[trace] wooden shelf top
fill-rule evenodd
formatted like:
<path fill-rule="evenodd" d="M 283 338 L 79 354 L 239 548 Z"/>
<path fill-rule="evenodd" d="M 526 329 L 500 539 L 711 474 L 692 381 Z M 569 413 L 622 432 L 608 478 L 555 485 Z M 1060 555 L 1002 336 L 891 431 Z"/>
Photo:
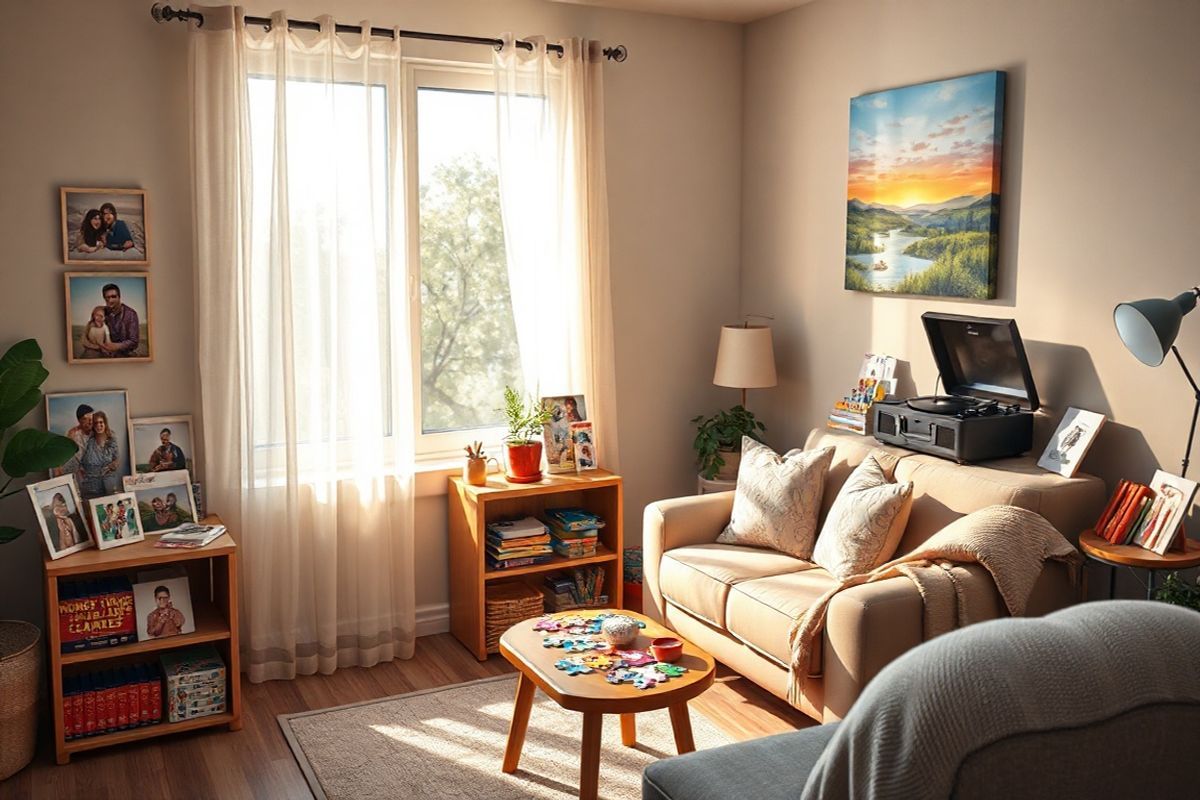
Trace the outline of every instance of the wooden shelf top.
<path fill-rule="evenodd" d="M 597 545 L 596 555 L 584 557 L 568 557 L 555 554 L 551 560 L 544 563 L 504 569 L 485 569 L 484 577 L 486 581 L 502 579 L 508 577 L 537 573 L 612 561 L 617 559 L 617 554 L 603 545 Z M 612 577 L 606 576 L 606 585 Z"/>
<path fill-rule="evenodd" d="M 78 739 L 65 742 L 64 751 L 69 754 L 90 750 L 102 747 L 187 731 L 227 724 L 235 721 L 234 713 L 226 712 L 172 723 L 165 721 L 161 723 Z"/>
<path fill-rule="evenodd" d="M 1079 544 L 1084 553 L 1097 560 L 1113 564 L 1153 570 L 1168 569 L 1184 569 L 1200 565 L 1200 542 L 1185 537 L 1186 548 L 1183 552 L 1175 551 L 1160 555 L 1136 545 L 1115 545 L 1100 537 L 1092 529 L 1080 533 Z"/>
<path fill-rule="evenodd" d="M 115 646 L 94 648 L 68 653 L 62 653 L 61 660 L 63 665 L 107 660 L 138 654 L 162 651 L 197 644 L 229 639 L 231 635 L 229 624 L 214 605 L 210 603 L 195 603 L 193 609 L 195 620 L 195 632 L 145 640 Z"/>
<path fill-rule="evenodd" d="M 227 532 L 204 547 L 193 549 L 155 547 L 158 535 L 148 535 L 143 541 L 104 550 L 91 548 L 55 560 L 44 554 L 44 565 L 47 576 L 63 576 L 110 571 L 216 556 L 234 552 L 237 546 L 231 535 Z M 210 515 L 202 520 L 202 524 L 222 524 L 218 516 Z"/>
<path fill-rule="evenodd" d="M 499 499 L 507 497 L 526 496 L 619 485 L 622 480 L 620 476 L 606 470 L 598 469 L 580 473 L 552 474 L 544 473 L 542 480 L 535 483 L 521 484 L 508 482 L 501 473 L 489 474 L 487 483 L 483 486 L 473 486 L 465 482 L 461 476 L 452 476 L 448 479 L 453 487 L 458 487 L 467 493 L 480 499 Z"/>

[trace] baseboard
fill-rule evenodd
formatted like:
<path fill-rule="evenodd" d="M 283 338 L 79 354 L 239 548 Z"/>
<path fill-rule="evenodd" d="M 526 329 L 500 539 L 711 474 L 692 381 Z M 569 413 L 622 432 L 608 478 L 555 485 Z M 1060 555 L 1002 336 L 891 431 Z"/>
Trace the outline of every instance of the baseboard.
<path fill-rule="evenodd" d="M 419 637 L 448 632 L 449 628 L 449 603 L 434 603 L 418 606 L 416 610 L 416 635 Z"/>

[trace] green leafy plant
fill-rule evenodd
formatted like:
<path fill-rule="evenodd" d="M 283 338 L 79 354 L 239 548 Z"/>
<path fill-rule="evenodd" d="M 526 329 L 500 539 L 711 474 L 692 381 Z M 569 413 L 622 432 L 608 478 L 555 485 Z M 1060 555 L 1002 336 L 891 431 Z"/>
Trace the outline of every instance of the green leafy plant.
<path fill-rule="evenodd" d="M 743 435 L 762 442 L 761 435 L 766 429 L 765 425 L 756 419 L 753 413 L 738 404 L 728 411 L 722 410 L 710 417 L 697 416 L 690 421 L 697 426 L 697 434 L 693 443 L 701 476 L 711 481 L 726 463 L 720 452 L 739 449 Z"/>
<path fill-rule="evenodd" d="M 8 478 L 0 488 L 0 500 L 21 492 L 21 487 L 10 489 L 13 482 L 35 472 L 41 472 L 64 464 L 77 453 L 76 443 L 67 437 L 34 429 L 21 429 L 8 437 L 11 428 L 42 402 L 43 395 L 40 388 L 50 373 L 41 364 L 42 352 L 36 340 L 28 339 L 14 344 L 0 359 L 0 467 Z M 12 541 L 23 533 L 22 529 L 10 526 L 0 526 L 0 544 Z"/>
<path fill-rule="evenodd" d="M 1166 578 L 1155 594 L 1155 600 L 1200 611 L 1200 584 L 1186 581 L 1175 572 L 1171 572 Z"/>
<path fill-rule="evenodd" d="M 504 406 L 502 410 L 508 427 L 508 433 L 505 439 L 506 443 L 513 445 L 525 445 L 533 443 L 542 433 L 543 427 L 551 418 L 551 410 L 531 396 L 526 400 L 512 387 L 506 385 L 504 391 Z"/>

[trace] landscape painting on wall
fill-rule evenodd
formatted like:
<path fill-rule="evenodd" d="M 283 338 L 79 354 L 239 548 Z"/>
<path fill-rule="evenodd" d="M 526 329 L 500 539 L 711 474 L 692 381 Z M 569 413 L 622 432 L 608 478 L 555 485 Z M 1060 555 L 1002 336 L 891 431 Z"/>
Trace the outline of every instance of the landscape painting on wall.
<path fill-rule="evenodd" d="M 845 289 L 858 291 L 983 299 L 995 298 L 1000 191 L 1000 164 L 1005 72 L 993 71 L 862 95 L 851 100 L 845 270 Z"/>

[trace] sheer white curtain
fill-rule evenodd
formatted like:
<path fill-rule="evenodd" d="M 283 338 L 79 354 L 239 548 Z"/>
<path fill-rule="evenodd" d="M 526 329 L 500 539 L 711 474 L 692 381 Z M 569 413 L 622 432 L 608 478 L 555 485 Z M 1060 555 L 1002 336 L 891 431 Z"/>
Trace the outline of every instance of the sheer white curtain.
<path fill-rule="evenodd" d="M 584 393 L 589 418 L 595 421 L 600 463 L 607 468 L 618 469 L 607 202 L 603 126 L 602 52 L 599 42 L 577 39 L 562 40 L 563 56 L 548 52 L 542 37 L 524 37 L 535 45 L 531 52 L 514 46 L 512 35 L 505 35 L 505 46 L 494 55 L 497 105 L 499 180 L 509 277 L 519 349 L 526 386 L 544 396 Z"/>
<path fill-rule="evenodd" d="M 270 31 L 244 26 L 239 8 L 201 8 L 205 22 L 190 33 L 193 121 L 193 160 L 201 396 L 205 432 L 206 488 L 212 510 L 224 516 L 241 545 L 243 660 L 252 681 L 274 679 L 412 656 L 415 627 L 410 357 L 403 240 L 400 40 L 336 35 L 331 17 L 321 17 L 321 32 L 288 32 L 283 12 L 275 13 Z"/>

